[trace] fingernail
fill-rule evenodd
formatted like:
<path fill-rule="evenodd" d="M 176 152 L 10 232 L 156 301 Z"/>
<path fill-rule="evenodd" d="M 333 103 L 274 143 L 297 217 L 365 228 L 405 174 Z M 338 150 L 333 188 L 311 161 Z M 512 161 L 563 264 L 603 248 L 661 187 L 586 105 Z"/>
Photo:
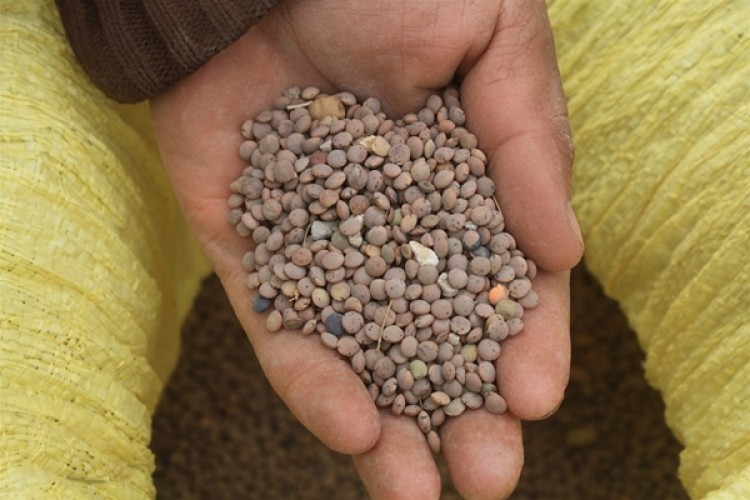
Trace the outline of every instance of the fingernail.
<path fill-rule="evenodd" d="M 541 417 L 540 418 L 539 420 L 543 420 L 549 418 L 559 410 L 564 400 L 562 397 L 552 410 L 547 413 Z"/>
<path fill-rule="evenodd" d="M 572 232 L 573 232 L 579 244 L 579 248 L 580 247 L 582 251 L 584 247 L 584 243 L 582 234 L 581 229 L 576 217 L 572 202 L 569 199 L 566 204 L 566 212 L 568 223 Z"/>

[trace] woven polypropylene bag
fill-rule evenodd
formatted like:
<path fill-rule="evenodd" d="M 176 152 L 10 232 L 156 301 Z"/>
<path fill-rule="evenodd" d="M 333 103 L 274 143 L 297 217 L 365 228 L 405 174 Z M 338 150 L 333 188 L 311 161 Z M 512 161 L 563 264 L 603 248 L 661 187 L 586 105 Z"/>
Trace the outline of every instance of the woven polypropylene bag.
<path fill-rule="evenodd" d="M 750 129 L 750 1 L 660 1 L 558 0 L 550 3 L 550 13 L 556 33 L 561 68 L 568 98 L 578 154 L 574 175 L 575 203 L 587 242 L 587 263 L 609 294 L 620 302 L 646 353 L 645 369 L 649 381 L 663 393 L 668 423 L 685 446 L 681 455 L 680 478 L 692 497 L 750 499 Z"/>
<path fill-rule="evenodd" d="M 153 459 L 148 449 L 150 414 L 176 356 L 178 328 L 205 268 L 177 210 L 157 159 L 144 107 L 117 107 L 91 88 L 74 63 L 50 1 L 0 1 L 0 147 L 0 498 L 153 497 Z M 587 240 L 587 262 L 610 294 L 621 302 L 645 349 L 647 377 L 665 396 L 668 421 L 684 444 L 680 477 L 693 497 L 750 498 L 750 329 L 748 325 L 748 261 L 750 202 L 750 58 L 748 1 L 674 2 L 560 0 L 549 3 L 578 149 L 574 199 Z"/>
<path fill-rule="evenodd" d="M 157 157 L 146 106 L 124 107 L 107 100 L 89 84 L 74 62 L 52 2 L 0 0 L 0 297 L 0 498 L 143 498 L 155 495 L 151 477 L 155 462 L 149 449 L 150 419 L 164 380 L 176 361 L 180 324 L 208 267 L 189 236 Z"/>

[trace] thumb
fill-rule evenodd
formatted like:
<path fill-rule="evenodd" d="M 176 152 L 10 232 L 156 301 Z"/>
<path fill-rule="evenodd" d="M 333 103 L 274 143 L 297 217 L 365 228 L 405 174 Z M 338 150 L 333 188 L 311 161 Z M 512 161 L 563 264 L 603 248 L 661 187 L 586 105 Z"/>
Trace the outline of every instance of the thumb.
<path fill-rule="evenodd" d="M 505 216 L 507 226 L 517 239 L 521 248 L 542 268 L 553 271 L 571 269 L 580 259 L 584 250 L 581 233 L 570 203 L 573 148 L 566 107 L 556 60 L 553 37 L 544 0 L 507 1 L 503 5 L 494 36 L 484 53 L 471 65 L 462 82 L 461 93 L 467 117 L 467 126 L 478 136 L 480 147 L 487 152 L 491 176 L 498 187 L 498 200 Z"/>

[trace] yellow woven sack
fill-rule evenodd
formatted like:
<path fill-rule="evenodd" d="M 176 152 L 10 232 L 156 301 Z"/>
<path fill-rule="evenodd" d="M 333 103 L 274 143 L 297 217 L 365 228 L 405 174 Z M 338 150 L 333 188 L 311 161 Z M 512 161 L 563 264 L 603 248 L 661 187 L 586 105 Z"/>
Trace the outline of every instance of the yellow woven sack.
<path fill-rule="evenodd" d="M 137 498 L 153 496 L 153 458 L 149 451 L 150 415 L 177 353 L 178 327 L 207 268 L 189 236 L 158 163 L 145 107 L 118 107 L 91 88 L 74 63 L 50 0 L 0 1 L 0 69 L 0 189 L 0 498 Z M 575 202 L 587 240 L 589 266 L 625 310 L 647 354 L 646 374 L 665 397 L 668 421 L 684 444 L 680 477 L 694 498 L 750 498 L 750 330 L 747 311 L 750 192 L 749 164 L 750 68 L 747 26 L 750 13 L 748 1 L 670 2 L 557 0 L 549 1 L 579 154 L 575 174 Z"/>
<path fill-rule="evenodd" d="M 549 3 L 578 152 L 574 176 L 575 202 L 587 243 L 587 263 L 610 295 L 619 301 L 646 352 L 646 377 L 662 392 L 666 405 L 667 422 L 685 446 L 681 455 L 680 478 L 693 498 L 750 499 L 750 219 L 750 4 L 747 0 L 667 1 L 556 0 Z"/>
<path fill-rule="evenodd" d="M 187 231 L 161 167 L 151 134 L 147 107 L 119 107 L 95 91 L 75 65 L 52 2 L 0 0 L 0 248 L 0 498 L 142 498 L 155 496 L 151 478 L 155 460 L 148 448 L 151 416 L 163 383 L 177 359 L 180 321 L 188 310 L 207 267 Z"/>

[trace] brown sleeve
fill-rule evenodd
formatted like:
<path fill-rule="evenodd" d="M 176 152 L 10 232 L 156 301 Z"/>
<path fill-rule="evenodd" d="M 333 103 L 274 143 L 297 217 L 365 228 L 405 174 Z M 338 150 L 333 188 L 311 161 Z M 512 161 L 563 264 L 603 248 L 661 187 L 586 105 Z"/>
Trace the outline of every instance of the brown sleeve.
<path fill-rule="evenodd" d="M 93 82 L 111 98 L 120 102 L 136 102 L 150 97 L 193 72 L 215 54 L 238 38 L 280 0 L 55 0 L 67 35 L 75 55 Z"/>

